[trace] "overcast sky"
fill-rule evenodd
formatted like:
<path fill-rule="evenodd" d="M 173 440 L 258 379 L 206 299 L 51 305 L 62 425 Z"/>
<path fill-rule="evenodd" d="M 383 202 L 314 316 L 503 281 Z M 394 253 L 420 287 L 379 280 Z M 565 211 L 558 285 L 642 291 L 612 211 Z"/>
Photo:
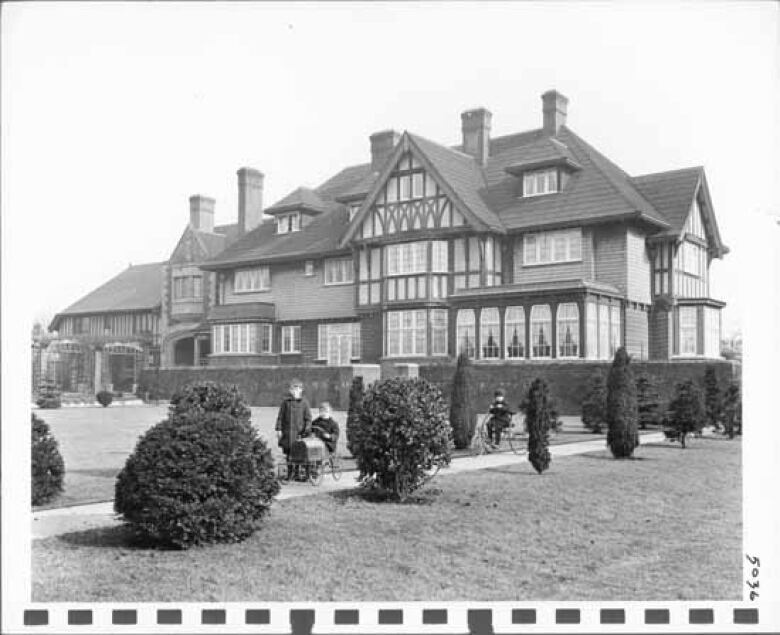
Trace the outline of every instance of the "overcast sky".
<path fill-rule="evenodd" d="M 167 259 L 188 220 L 188 197 L 196 192 L 216 198 L 216 223 L 234 222 L 237 213 L 236 170 L 245 164 L 265 172 L 267 206 L 299 185 L 315 186 L 343 166 L 368 161 L 369 134 L 385 128 L 406 129 L 448 145 L 460 141 L 460 112 L 480 105 L 492 110 L 494 136 L 541 126 L 541 93 L 553 86 L 569 97 L 569 126 L 632 175 L 703 164 L 723 238 L 733 251 L 712 267 L 712 294 L 730 303 L 724 313 L 724 333 L 738 328 L 751 216 L 778 213 L 778 5 L 768 2 L 639 5 L 547 3 L 443 4 L 303 4 L 22 3 L 2 6 L 2 183 L 4 284 L 18 284 L 28 291 L 29 317 L 47 319 L 131 264 Z"/>

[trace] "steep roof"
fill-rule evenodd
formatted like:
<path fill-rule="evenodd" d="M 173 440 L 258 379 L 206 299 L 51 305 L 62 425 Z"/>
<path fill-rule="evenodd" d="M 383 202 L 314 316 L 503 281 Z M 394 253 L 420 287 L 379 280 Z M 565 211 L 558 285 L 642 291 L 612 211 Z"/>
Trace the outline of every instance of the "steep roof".
<path fill-rule="evenodd" d="M 221 251 L 223 250 L 227 242 L 227 238 L 226 234 L 205 232 L 198 230 L 193 230 L 193 233 L 200 242 L 206 252 L 208 257 L 213 257 Z"/>
<path fill-rule="evenodd" d="M 635 186 L 668 220 L 673 231 L 681 231 L 685 224 L 703 171 L 701 167 L 694 167 L 633 177 L 631 181 Z"/>
<path fill-rule="evenodd" d="M 131 266 L 59 313 L 54 317 L 49 330 L 56 330 L 62 317 L 69 315 L 78 315 L 155 309 L 161 306 L 162 269 L 165 263 L 157 262 Z"/>
<path fill-rule="evenodd" d="M 264 211 L 268 214 L 280 213 L 286 211 L 292 211 L 301 209 L 319 213 L 326 211 L 327 205 L 314 190 L 304 187 L 299 187 L 270 207 Z"/>

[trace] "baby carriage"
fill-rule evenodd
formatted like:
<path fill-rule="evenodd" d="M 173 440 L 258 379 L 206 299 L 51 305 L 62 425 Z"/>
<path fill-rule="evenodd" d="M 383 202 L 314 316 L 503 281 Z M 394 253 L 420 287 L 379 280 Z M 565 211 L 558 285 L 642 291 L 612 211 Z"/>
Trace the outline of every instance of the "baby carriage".
<path fill-rule="evenodd" d="M 317 486 L 322 482 L 326 470 L 329 470 L 334 480 L 338 480 L 341 476 L 341 467 L 339 459 L 335 453 L 330 453 L 324 442 L 316 436 L 308 436 L 295 441 L 292 446 L 286 464 L 279 465 L 279 477 L 297 480 L 308 480 L 313 486 Z"/>

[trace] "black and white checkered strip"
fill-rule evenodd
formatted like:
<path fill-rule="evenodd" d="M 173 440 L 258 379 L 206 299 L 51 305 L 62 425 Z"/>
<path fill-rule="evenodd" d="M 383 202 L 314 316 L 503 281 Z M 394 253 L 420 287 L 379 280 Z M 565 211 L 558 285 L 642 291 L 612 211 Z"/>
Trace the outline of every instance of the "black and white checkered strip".
<path fill-rule="evenodd" d="M 123 633 L 174 632 L 210 633 L 214 632 L 249 633 L 290 633 L 294 635 L 337 633 L 471 633 L 480 635 L 545 632 L 555 633 L 602 632 L 773 632 L 780 623 L 780 608 L 776 605 L 758 606 L 734 602 L 622 602 L 563 602 L 507 603 L 394 603 L 381 604 L 303 603 L 294 605 L 273 603 L 208 605 L 184 603 L 160 604 L 74 604 L 32 605 L 23 609 L 20 632 L 39 633 L 119 632 Z"/>

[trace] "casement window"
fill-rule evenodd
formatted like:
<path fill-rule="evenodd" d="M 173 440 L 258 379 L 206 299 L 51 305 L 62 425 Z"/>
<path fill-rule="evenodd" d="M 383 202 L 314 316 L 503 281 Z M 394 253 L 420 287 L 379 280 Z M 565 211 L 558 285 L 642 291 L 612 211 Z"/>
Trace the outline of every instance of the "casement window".
<path fill-rule="evenodd" d="M 454 240 L 454 283 L 455 289 L 474 288 L 483 286 L 482 274 L 484 273 L 484 286 L 491 286 L 501 283 L 501 269 L 500 244 L 492 237 L 488 237 L 483 240 L 473 236 L 467 239 L 463 238 Z"/>
<path fill-rule="evenodd" d="M 557 355 L 560 358 L 574 358 L 578 357 L 580 352 L 579 321 L 579 311 L 577 303 L 564 303 L 557 306 Z"/>
<path fill-rule="evenodd" d="M 259 291 L 264 291 L 270 289 L 270 268 L 266 266 L 247 269 L 236 270 L 234 274 L 234 293 L 243 293 Z"/>
<path fill-rule="evenodd" d="M 430 311 L 431 333 L 431 355 L 448 355 L 448 311 L 445 309 L 433 309 Z"/>
<path fill-rule="evenodd" d="M 697 323 L 697 307 L 693 306 L 682 306 L 678 308 L 679 331 L 679 355 L 697 355 L 697 338 L 698 334 Z"/>
<path fill-rule="evenodd" d="M 580 227 L 575 229 L 525 234 L 523 241 L 523 265 L 540 265 L 582 261 L 582 235 Z"/>
<path fill-rule="evenodd" d="M 530 319 L 531 343 L 531 348 L 532 358 L 550 358 L 552 353 L 551 338 L 552 322 L 550 306 L 546 304 L 542 305 L 534 305 L 531 310 Z"/>
<path fill-rule="evenodd" d="M 598 311 L 596 302 L 587 302 L 585 306 L 586 312 L 586 329 L 587 359 L 599 359 L 598 324 Z"/>
<path fill-rule="evenodd" d="M 456 326 L 457 348 L 458 354 L 463 354 L 470 358 L 474 358 L 476 341 L 475 334 L 475 315 L 473 309 L 462 309 L 458 311 L 456 322 Z"/>
<path fill-rule="evenodd" d="M 480 349 L 482 359 L 498 359 L 500 356 L 500 332 L 499 313 L 498 308 L 483 308 L 480 317 Z"/>
<path fill-rule="evenodd" d="M 202 299 L 202 276 L 194 276 L 186 275 L 184 276 L 175 276 L 173 279 L 173 300 L 198 300 Z"/>
<path fill-rule="evenodd" d="M 610 315 L 609 306 L 605 304 L 598 304 L 598 326 L 599 336 L 598 340 L 599 344 L 599 359 L 610 359 L 610 325 Z"/>
<path fill-rule="evenodd" d="M 301 339 L 301 327 L 297 325 L 286 325 L 281 327 L 281 354 L 300 353 L 301 351 L 300 345 Z"/>
<path fill-rule="evenodd" d="M 358 262 L 359 273 L 358 304 L 362 305 L 371 304 L 378 304 L 380 301 L 381 277 L 381 251 L 379 247 L 369 249 L 365 248 L 360 250 Z"/>
<path fill-rule="evenodd" d="M 277 230 L 277 234 L 284 234 L 299 231 L 301 228 L 300 212 L 293 212 L 289 213 L 276 215 Z"/>
<path fill-rule="evenodd" d="M 537 170 L 523 174 L 523 197 L 529 197 L 558 192 L 558 174 L 556 169 Z"/>
<path fill-rule="evenodd" d="M 386 314 L 387 324 L 387 356 L 420 356 L 427 355 L 427 335 L 426 310 L 399 311 L 391 311 Z"/>
<path fill-rule="evenodd" d="M 431 245 L 432 249 L 432 256 L 431 271 L 435 273 L 448 273 L 449 269 L 448 252 L 448 245 L 447 241 L 432 241 Z"/>
<path fill-rule="evenodd" d="M 617 350 L 621 345 L 621 335 L 622 331 L 621 326 L 621 311 L 619 306 L 613 306 L 610 307 L 610 357 L 614 357 Z"/>
<path fill-rule="evenodd" d="M 504 323 L 505 335 L 506 357 L 507 359 L 525 358 L 525 314 L 523 306 L 509 306 L 505 312 L 505 325 Z"/>
<path fill-rule="evenodd" d="M 304 275 L 307 276 L 313 276 L 314 274 L 314 261 L 312 260 L 306 260 L 304 264 Z"/>
<path fill-rule="evenodd" d="M 360 358 L 361 352 L 360 343 L 361 331 L 359 322 L 350 322 L 348 323 L 327 323 L 318 325 L 318 359 L 327 361 L 329 365 L 348 365 L 352 361 Z"/>
<path fill-rule="evenodd" d="M 721 317 L 720 310 L 715 308 L 704 306 L 704 353 L 707 358 L 716 358 L 720 357 L 721 323 Z"/>
<path fill-rule="evenodd" d="M 334 258 L 325 260 L 325 285 L 351 284 L 354 280 L 353 258 L 349 258 Z"/>
<path fill-rule="evenodd" d="M 386 247 L 387 276 L 421 273 L 425 273 L 427 268 L 427 255 L 428 241 L 413 242 L 390 245 Z"/>
<path fill-rule="evenodd" d="M 213 326 L 212 333 L 212 346 L 215 354 L 244 354 L 271 353 L 272 337 L 272 324 L 243 323 L 241 324 L 222 324 Z"/>

